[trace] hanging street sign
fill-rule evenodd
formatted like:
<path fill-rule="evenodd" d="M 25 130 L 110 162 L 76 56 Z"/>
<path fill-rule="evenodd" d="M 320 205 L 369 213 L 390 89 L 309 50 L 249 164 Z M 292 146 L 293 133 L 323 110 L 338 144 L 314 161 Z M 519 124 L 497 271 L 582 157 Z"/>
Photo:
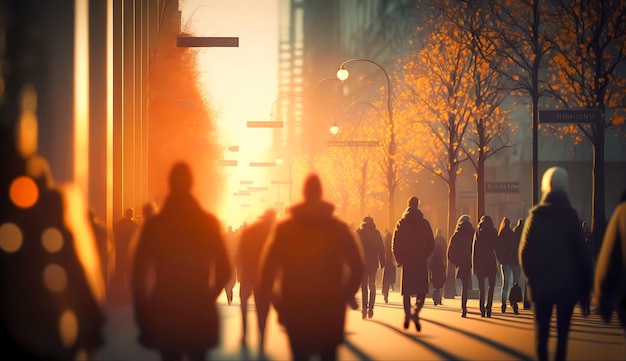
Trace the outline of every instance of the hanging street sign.
<path fill-rule="evenodd" d="M 485 193 L 519 193 L 519 182 L 485 182 Z"/>
<path fill-rule="evenodd" d="M 602 109 L 580 109 L 576 110 L 569 109 L 565 110 L 539 110 L 539 123 L 591 123 L 599 121 L 602 119 Z"/>

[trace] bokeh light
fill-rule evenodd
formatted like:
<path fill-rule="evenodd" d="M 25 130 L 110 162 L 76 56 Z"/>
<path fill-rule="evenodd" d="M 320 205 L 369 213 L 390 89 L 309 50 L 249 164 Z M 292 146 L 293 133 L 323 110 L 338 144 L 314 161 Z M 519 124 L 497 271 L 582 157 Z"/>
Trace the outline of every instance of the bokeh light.
<path fill-rule="evenodd" d="M 56 292 L 61 292 L 66 288 L 67 284 L 67 274 L 65 270 L 59 265 L 54 263 L 45 267 L 43 274 L 43 278 L 44 284 L 49 291 Z"/>
<path fill-rule="evenodd" d="M 59 325 L 58 323 L 59 331 L 60 335 L 63 346 L 68 347 L 72 346 L 76 341 L 78 333 L 78 321 L 75 313 L 71 310 L 64 311 L 59 319 Z"/>
<path fill-rule="evenodd" d="M 63 237 L 61 233 L 58 229 L 54 228 L 47 228 L 42 234 L 42 244 L 45 250 L 51 253 L 55 253 L 59 251 L 63 246 Z"/>
<path fill-rule="evenodd" d="M 39 197 L 39 191 L 37 186 L 33 180 L 29 177 L 24 176 L 20 176 L 13 181 L 10 186 L 9 192 L 10 198 L 14 205 L 20 208 L 24 208 L 24 209 L 32 207 L 36 202 Z"/>
<path fill-rule="evenodd" d="M 20 229 L 16 224 L 8 222 L 1 225 L 0 228 L 0 248 L 4 251 L 8 253 L 13 253 L 17 251 L 21 248 L 23 241 L 23 237 L 22 233 Z"/>

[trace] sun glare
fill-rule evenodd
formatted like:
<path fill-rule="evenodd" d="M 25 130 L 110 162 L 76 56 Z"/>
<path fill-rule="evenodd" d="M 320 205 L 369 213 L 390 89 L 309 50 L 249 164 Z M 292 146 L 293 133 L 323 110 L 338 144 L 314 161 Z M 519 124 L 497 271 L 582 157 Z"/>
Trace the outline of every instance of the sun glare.
<path fill-rule="evenodd" d="M 230 225 L 236 228 L 243 222 L 255 218 L 275 201 L 275 189 L 270 186 L 273 167 L 251 167 L 249 162 L 274 162 L 277 153 L 272 150 L 272 134 L 270 129 L 245 128 L 247 121 L 270 121 L 271 106 L 277 95 L 278 4 L 276 0 L 259 2 L 236 0 L 226 2 L 214 1 L 186 0 L 181 2 L 182 19 L 185 29 L 194 36 L 239 37 L 239 48 L 207 48 L 198 50 L 197 59 L 200 87 L 209 107 L 209 112 L 215 118 L 220 146 L 223 150 L 222 159 L 237 159 L 237 166 L 220 167 L 227 185 L 222 206 L 215 208 L 225 227 Z M 267 187 L 267 191 L 253 191 L 246 195 L 249 187 Z M 239 146 L 239 152 L 233 153 L 227 149 L 233 146 Z"/>

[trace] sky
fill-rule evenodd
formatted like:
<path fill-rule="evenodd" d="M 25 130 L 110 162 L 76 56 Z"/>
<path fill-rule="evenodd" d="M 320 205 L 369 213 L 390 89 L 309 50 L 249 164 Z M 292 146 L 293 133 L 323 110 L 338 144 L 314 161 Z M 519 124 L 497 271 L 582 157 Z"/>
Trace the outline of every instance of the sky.
<path fill-rule="evenodd" d="M 240 148 L 239 154 L 231 154 L 225 149 L 223 159 L 232 159 L 236 156 L 240 163 L 240 167 L 226 169 L 231 187 L 228 192 L 235 192 L 240 189 L 239 180 L 250 179 L 259 176 L 253 173 L 259 171 L 241 165 L 253 161 L 271 161 L 274 156 L 271 152 L 271 132 L 267 129 L 246 129 L 246 121 L 270 120 L 271 106 L 277 96 L 278 32 L 278 0 L 180 0 L 183 29 L 195 36 L 220 37 L 239 37 L 239 48 L 213 48 L 199 49 L 197 57 L 199 79 L 212 112 L 216 117 L 221 145 L 224 149 L 237 144 Z M 230 218 L 223 221 L 232 224 L 237 220 Z M 233 214 L 232 209 L 221 214 Z M 250 212 L 261 212 L 256 209 Z"/>

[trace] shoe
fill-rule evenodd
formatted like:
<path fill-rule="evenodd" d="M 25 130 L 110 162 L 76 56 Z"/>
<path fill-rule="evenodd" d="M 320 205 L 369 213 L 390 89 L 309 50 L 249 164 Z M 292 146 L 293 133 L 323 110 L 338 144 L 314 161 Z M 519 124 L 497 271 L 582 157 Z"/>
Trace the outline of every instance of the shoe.
<path fill-rule="evenodd" d="M 367 316 L 368 318 L 372 318 L 374 313 L 373 309 L 371 307 L 368 311 Z"/>
<path fill-rule="evenodd" d="M 384 302 L 387 303 L 388 303 L 388 295 L 384 295 Z"/>
<path fill-rule="evenodd" d="M 503 314 L 504 313 L 506 312 L 506 304 L 502 304 L 501 309 Z"/>
<path fill-rule="evenodd" d="M 408 329 L 409 325 L 409 321 L 410 321 L 408 317 L 405 317 L 404 323 L 403 325 L 404 329 Z"/>
<path fill-rule="evenodd" d="M 486 315 L 486 310 L 485 308 L 481 306 L 480 310 L 481 314 L 481 317 L 485 317 Z"/>
<path fill-rule="evenodd" d="M 486 313 L 486 317 L 489 318 L 491 317 L 491 311 L 492 313 L 491 309 L 487 309 Z"/>
<path fill-rule="evenodd" d="M 519 315 L 519 309 L 517 304 L 513 304 L 513 310 L 515 315 Z"/>
<path fill-rule="evenodd" d="M 362 311 L 362 319 L 365 319 L 367 315 L 367 309 L 364 308 Z"/>
<path fill-rule="evenodd" d="M 467 312 L 464 308 L 464 310 L 462 310 L 462 314 L 461 316 L 462 318 L 466 318 L 467 316 Z"/>
<path fill-rule="evenodd" d="M 415 315 L 412 315 L 412 320 L 414 321 L 417 333 L 421 331 L 421 325 L 419 321 L 419 316 L 417 314 L 413 314 Z"/>

